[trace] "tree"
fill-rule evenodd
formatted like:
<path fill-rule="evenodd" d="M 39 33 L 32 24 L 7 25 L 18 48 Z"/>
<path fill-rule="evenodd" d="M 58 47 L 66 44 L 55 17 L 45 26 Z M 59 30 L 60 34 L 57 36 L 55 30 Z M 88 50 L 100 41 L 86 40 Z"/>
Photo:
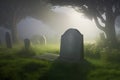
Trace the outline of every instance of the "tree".
<path fill-rule="evenodd" d="M 14 43 L 18 42 L 17 29 L 17 27 L 16 27 L 19 21 L 27 16 L 31 16 L 37 18 L 39 17 L 40 18 L 38 19 L 43 18 L 43 14 L 45 14 L 45 11 L 43 10 L 47 9 L 47 11 L 49 7 L 45 5 L 46 4 L 42 1 L 44 0 L 34 0 L 36 1 L 32 0 L 0 0 L 0 25 L 2 25 L 10 29 L 11 29 L 12 33 L 12 37 L 14 38 L 12 38 Z"/>
<path fill-rule="evenodd" d="M 25 12 L 21 9 L 22 7 L 20 5 L 19 1 L 13 0 L 12 1 L 8 0 L 1 0 L 0 3 L 0 25 L 2 25 L 7 28 L 11 29 L 13 42 L 17 42 L 18 40 L 17 35 L 17 31 L 16 26 L 20 19 L 24 17 L 22 16 L 21 12 Z"/>
<path fill-rule="evenodd" d="M 100 30 L 104 31 L 107 37 L 108 42 L 115 45 L 117 42 L 115 28 L 115 22 L 116 18 L 120 15 L 120 0 L 48 0 L 48 2 L 53 4 L 54 5 L 67 6 L 71 6 L 75 8 L 77 7 L 77 10 L 81 11 L 90 19 L 94 19 L 95 22 L 97 26 Z M 101 23 L 102 21 L 102 25 Z"/>
<path fill-rule="evenodd" d="M 32 17 L 36 19 L 41 20 L 46 23 L 52 26 L 53 26 L 52 24 L 53 22 L 51 21 L 56 21 L 55 19 L 56 17 L 61 18 L 61 14 L 56 13 L 52 11 L 50 7 L 52 6 L 49 5 L 45 3 L 47 2 L 43 2 L 46 0 L 0 0 L 0 25 L 2 25 L 7 28 L 11 29 L 13 42 L 15 43 L 18 42 L 17 28 L 17 24 L 18 24 L 20 20 L 28 16 Z"/>

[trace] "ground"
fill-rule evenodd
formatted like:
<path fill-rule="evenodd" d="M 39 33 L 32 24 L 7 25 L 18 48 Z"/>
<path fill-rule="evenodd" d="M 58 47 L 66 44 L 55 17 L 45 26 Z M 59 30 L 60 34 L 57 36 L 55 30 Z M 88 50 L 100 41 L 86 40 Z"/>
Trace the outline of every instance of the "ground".
<path fill-rule="evenodd" d="M 57 45 L 51 45 L 47 46 L 34 46 L 30 49 L 29 50 L 25 50 L 24 48 L 16 46 L 12 49 L 8 49 L 3 47 L 0 47 L 0 80 L 120 80 L 120 64 L 118 63 L 114 63 L 102 62 L 104 61 L 100 59 L 95 56 L 90 57 L 87 55 L 86 54 L 85 59 L 83 62 L 77 63 L 70 63 L 58 61 L 57 59 L 59 56 L 59 46 Z M 98 51 L 94 52 L 97 53 L 97 52 Z M 88 52 L 87 50 L 86 52 Z"/>

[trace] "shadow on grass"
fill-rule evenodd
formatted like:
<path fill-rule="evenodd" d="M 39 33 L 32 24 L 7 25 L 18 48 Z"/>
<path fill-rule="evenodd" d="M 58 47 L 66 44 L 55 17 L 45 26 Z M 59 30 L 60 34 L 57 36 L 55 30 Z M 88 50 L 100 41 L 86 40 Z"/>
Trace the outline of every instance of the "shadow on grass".
<path fill-rule="evenodd" d="M 36 55 L 35 51 L 31 49 L 30 49 L 27 50 L 23 48 L 18 50 L 13 49 L 1 48 L 0 49 L 0 60 L 5 59 L 9 60 L 10 58 L 10 60 L 18 58 L 30 58 Z"/>
<path fill-rule="evenodd" d="M 35 51 L 30 48 L 31 49 L 26 49 L 25 48 L 21 49 L 21 50 L 17 52 L 17 56 L 22 57 L 31 57 L 36 55 Z"/>
<path fill-rule="evenodd" d="M 48 72 L 47 71 L 45 75 L 44 73 L 44 77 L 43 75 L 39 80 L 86 80 L 87 79 L 87 75 L 92 68 L 93 70 L 93 67 L 88 61 L 84 60 L 83 62 L 77 63 L 69 63 L 56 60 L 57 61 L 54 61 L 50 68 Z"/>

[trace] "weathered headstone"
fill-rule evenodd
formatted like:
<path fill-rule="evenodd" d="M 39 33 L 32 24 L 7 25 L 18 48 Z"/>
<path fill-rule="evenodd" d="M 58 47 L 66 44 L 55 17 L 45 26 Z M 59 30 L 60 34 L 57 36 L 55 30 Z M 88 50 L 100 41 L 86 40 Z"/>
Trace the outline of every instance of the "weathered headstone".
<path fill-rule="evenodd" d="M 1 38 L 0 40 L 0 47 L 2 45 Z"/>
<path fill-rule="evenodd" d="M 100 39 L 102 40 L 106 40 L 106 38 L 104 34 L 105 33 L 100 33 Z"/>
<path fill-rule="evenodd" d="M 30 40 L 28 39 L 24 39 L 24 43 L 25 49 L 29 49 L 30 47 Z"/>
<path fill-rule="evenodd" d="M 12 44 L 11 37 L 9 32 L 6 32 L 5 36 L 6 42 L 7 49 L 8 48 L 12 48 Z"/>
<path fill-rule="evenodd" d="M 104 47 L 105 47 L 107 43 L 109 44 L 109 41 L 107 41 L 106 37 L 104 33 L 100 33 L 100 37 L 99 46 Z"/>
<path fill-rule="evenodd" d="M 40 40 L 39 38 L 40 44 L 45 45 L 46 43 L 46 37 L 44 35 L 40 36 Z"/>
<path fill-rule="evenodd" d="M 38 44 L 45 45 L 46 43 L 46 37 L 43 35 L 34 35 L 33 37 L 32 35 L 31 42 L 34 44 Z"/>
<path fill-rule="evenodd" d="M 60 60 L 70 61 L 74 61 L 72 62 L 77 61 L 82 61 L 84 59 L 83 48 L 83 35 L 76 29 L 71 29 L 73 28 L 69 29 L 62 35 L 61 39 L 60 54 Z"/>

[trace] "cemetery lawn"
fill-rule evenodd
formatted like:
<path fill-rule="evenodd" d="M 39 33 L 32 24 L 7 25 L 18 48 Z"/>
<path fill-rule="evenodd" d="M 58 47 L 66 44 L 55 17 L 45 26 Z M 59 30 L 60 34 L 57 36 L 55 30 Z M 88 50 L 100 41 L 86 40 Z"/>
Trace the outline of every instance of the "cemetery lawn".
<path fill-rule="evenodd" d="M 35 45 L 37 46 L 34 46 L 28 50 L 26 50 L 20 46 L 19 47 L 17 46 L 16 48 L 16 45 L 13 49 L 1 48 L 0 46 L 0 80 L 120 80 L 120 63 L 112 63 L 106 62 L 98 58 L 92 58 L 88 56 L 85 56 L 85 61 L 81 63 L 68 63 L 57 61 L 58 60 L 52 61 L 35 58 L 32 56 L 37 56 L 41 55 L 45 53 L 49 53 L 58 54 L 59 52 L 59 45 L 55 45 L 41 46 Z"/>

